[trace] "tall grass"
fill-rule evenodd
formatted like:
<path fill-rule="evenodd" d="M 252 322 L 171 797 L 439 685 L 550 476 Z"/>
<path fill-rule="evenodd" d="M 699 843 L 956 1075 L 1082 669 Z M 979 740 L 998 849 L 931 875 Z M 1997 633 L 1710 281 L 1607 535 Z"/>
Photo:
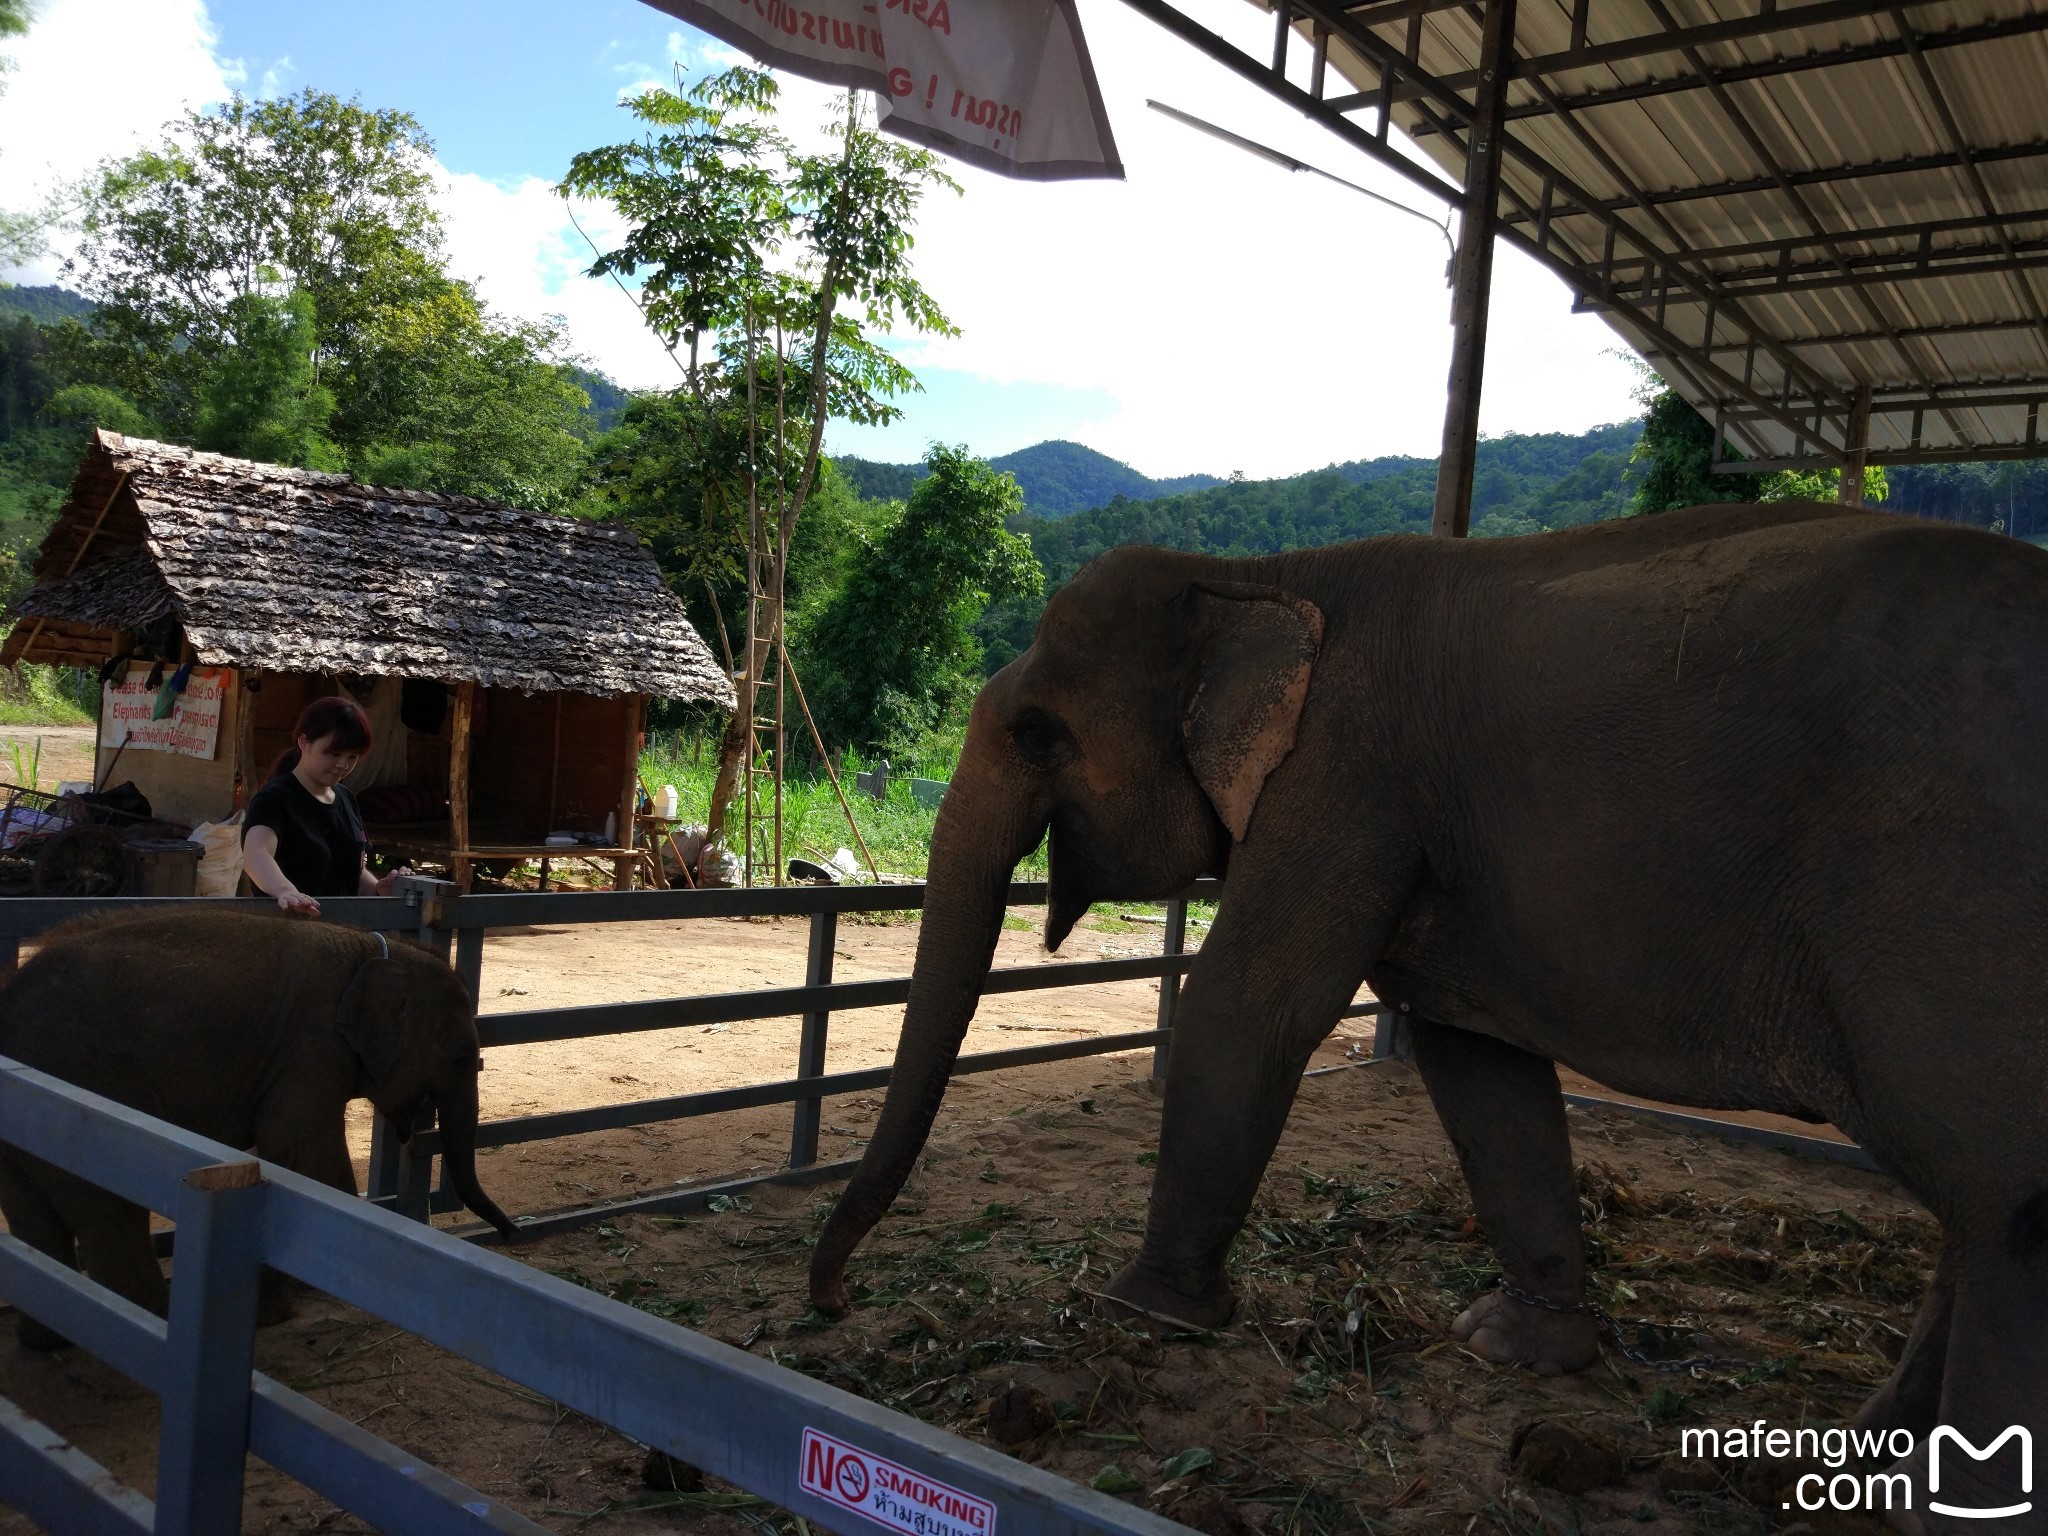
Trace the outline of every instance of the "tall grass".
<path fill-rule="evenodd" d="M 35 664 L 23 663 L 0 671 L 0 725 L 58 725 L 91 724 L 93 717 L 85 701 L 94 691 L 90 674 L 80 674 L 74 669 Z M 77 679 L 86 678 L 83 687 Z"/>
<path fill-rule="evenodd" d="M 888 795 L 881 803 L 855 789 L 854 774 L 871 766 L 849 751 L 840 783 L 862 836 L 882 873 L 918 878 L 926 876 L 935 814 L 912 799 L 908 777 L 950 780 L 961 745 L 957 734 L 934 738 L 900 761 L 892 759 Z M 805 857 L 822 863 L 841 847 L 852 850 L 858 863 L 860 852 L 832 786 L 822 769 L 792 767 L 785 780 L 783 801 L 784 857 Z M 716 734 L 653 732 L 639 765 L 642 778 L 652 792 L 673 784 L 679 792 L 679 814 L 687 823 L 700 824 L 707 819 L 719 741 Z M 1043 847 L 1018 867 L 1018 879 L 1044 879 L 1046 866 Z M 728 813 L 729 842 L 738 850 L 741 807 L 736 801 Z M 762 816 L 771 815 L 772 798 L 762 793 Z M 767 873 L 757 868 L 757 883 Z"/>

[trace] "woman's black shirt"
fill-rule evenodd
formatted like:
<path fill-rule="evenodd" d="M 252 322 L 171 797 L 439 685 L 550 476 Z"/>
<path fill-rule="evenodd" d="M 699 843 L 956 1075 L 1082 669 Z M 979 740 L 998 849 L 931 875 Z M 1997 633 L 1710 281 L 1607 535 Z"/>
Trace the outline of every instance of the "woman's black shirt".
<path fill-rule="evenodd" d="M 270 827 L 277 835 L 276 861 L 283 874 L 300 891 L 315 898 L 358 895 L 367 837 L 356 799 L 346 785 L 336 785 L 334 803 L 324 805 L 288 769 L 265 784 L 250 800 L 244 820 L 243 841 L 252 827 Z"/>

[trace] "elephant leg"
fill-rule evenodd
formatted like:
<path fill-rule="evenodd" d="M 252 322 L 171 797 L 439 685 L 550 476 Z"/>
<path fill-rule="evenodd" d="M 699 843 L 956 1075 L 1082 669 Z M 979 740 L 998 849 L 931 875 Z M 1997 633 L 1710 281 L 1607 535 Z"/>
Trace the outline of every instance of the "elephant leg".
<path fill-rule="evenodd" d="M 1938 1407 L 1926 1420 L 1933 1428 L 1886 1471 L 1905 1475 L 1917 1497 L 1911 1513 L 1893 1513 L 1890 1523 L 1908 1532 L 1965 1532 L 1989 1527 L 2023 1536 L 2048 1534 L 2048 1508 L 2032 1485 L 2032 1450 L 2048 1432 L 2048 1251 L 2048 1190 L 2022 1205 L 2010 1222 L 1957 1223 L 1944 1232 L 1943 1268 L 1948 1274 L 1947 1297 L 1932 1293 L 1920 1320 L 1929 1323 L 1930 1340 L 1921 1351 L 1910 1346 L 1907 1361 L 1918 1371 L 1932 1371 L 1940 1312 L 1948 1316 Z M 1914 1375 L 1904 1395 L 1907 1409 L 1923 1408 L 1924 1376 Z M 1859 1418 L 1859 1424 L 1901 1379 L 1899 1372 Z M 2005 1438 L 2015 1427 L 2025 1433 Z"/>
<path fill-rule="evenodd" d="M 74 1219 L 80 1266 L 90 1278 L 132 1302 L 160 1316 L 168 1315 L 169 1288 L 151 1240 L 148 1213 L 143 1207 L 100 1190 L 92 1190 L 89 1201 L 65 1202 L 76 1213 L 80 1205 L 87 1205 L 90 1219 Z"/>
<path fill-rule="evenodd" d="M 1953 1246 L 1944 1241 L 1934 1276 L 1899 1361 L 1886 1383 L 1865 1403 L 1853 1422 L 1858 1430 L 1885 1431 L 1903 1427 L 1919 1441 L 1938 1423 L 1954 1307 L 1956 1268 Z"/>
<path fill-rule="evenodd" d="M 71 1269 L 77 1269 L 76 1240 L 44 1190 L 20 1167 L 11 1153 L 0 1152 L 0 1213 L 4 1213 L 10 1233 L 20 1241 Z M 17 1340 L 24 1349 L 44 1351 L 67 1347 L 71 1341 L 24 1311 L 17 1315 Z"/>
<path fill-rule="evenodd" d="M 1413 1027 L 1416 1064 L 1457 1155 L 1480 1223 L 1508 1281 L 1521 1290 L 1570 1308 L 1583 1304 L 1585 1272 L 1579 1206 L 1564 1106 L 1553 1063 L 1484 1034 L 1419 1021 Z M 1496 1290 L 1479 1299 L 1453 1322 L 1452 1334 L 1485 1359 L 1530 1365 L 1541 1375 L 1578 1370 L 1598 1359 L 1599 1328 L 1590 1316 L 1527 1304 Z"/>
<path fill-rule="evenodd" d="M 258 1120 L 256 1147 L 257 1156 L 354 1197 L 358 1192 L 347 1144 L 342 1105 L 291 1104 L 267 1108 Z M 265 1326 L 289 1320 L 296 1312 L 296 1298 L 304 1283 L 266 1266 L 261 1277 L 257 1322 Z"/>
<path fill-rule="evenodd" d="M 1149 1313 L 1208 1328 L 1227 1322 L 1236 1305 L 1224 1266 L 1284 1126 L 1308 1059 L 1354 995 L 1392 919 L 1376 924 L 1380 937 L 1337 916 L 1356 906 L 1356 895 L 1304 874 L 1298 857 L 1262 870 L 1242 852 L 1233 858 L 1230 890 L 1192 967 L 1177 1015 L 1168 1064 L 1158 1163 L 1141 1250 L 1108 1287 L 1110 1296 Z M 1330 866 L 1343 866 L 1342 849 L 1320 854 Z"/>

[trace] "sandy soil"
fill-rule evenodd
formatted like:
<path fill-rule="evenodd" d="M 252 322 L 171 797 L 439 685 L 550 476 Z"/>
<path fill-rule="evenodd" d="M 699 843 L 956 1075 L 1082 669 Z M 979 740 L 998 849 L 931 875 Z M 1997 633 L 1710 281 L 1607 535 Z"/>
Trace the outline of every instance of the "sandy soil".
<path fill-rule="evenodd" d="M 1555 1381 L 1481 1363 L 1448 1340 L 1445 1325 L 1495 1273 L 1438 1124 L 1410 1071 L 1394 1063 L 1308 1078 L 1233 1263 L 1245 1306 L 1227 1331 L 1161 1341 L 1096 1319 L 1089 1296 L 1136 1247 L 1160 1111 L 1146 1055 L 1126 1053 L 960 1080 L 911 1189 L 854 1263 L 860 1306 L 830 1327 L 805 1316 L 802 1266 L 830 1192 L 769 1187 L 715 1215 L 625 1218 L 527 1245 L 524 1260 L 1084 1481 L 1098 1481 L 1211 1533 L 1757 1531 L 1777 1528 L 1775 1488 L 1674 1461 L 1683 1424 L 1840 1422 L 1888 1369 L 1932 1263 L 1933 1225 L 1883 1178 L 1651 1128 L 1607 1112 L 1571 1114 L 1600 1299 L 1653 1354 L 1724 1354 L 1744 1368 L 1660 1376 L 1613 1352 L 1584 1375 Z M 731 1491 L 646 1493 L 639 1446 L 323 1297 L 296 1318 L 258 1335 L 258 1367 L 557 1530 L 736 1532 L 791 1523 Z M 806 923 L 722 922 L 515 931 L 488 946 L 482 987 L 487 1011 L 800 982 Z M 487 1052 L 486 1118 L 789 1076 L 795 1019 Z M 530 1211 L 780 1163 L 787 1151 L 787 1108 L 504 1149 L 482 1159 L 483 1180 L 509 1210 Z M 152 1486 L 154 1399 L 77 1351 L 29 1356 L 0 1334 L 0 1391 L 141 1488 Z M 969 1036 L 970 1052 L 1150 1024 L 1156 985 L 1129 983 L 990 1000 Z M 245 1530 L 360 1530 L 359 1525 L 253 1460 Z M 839 979 L 904 974 L 916 926 L 843 924 Z M 1607 1458 L 1605 1486 L 1567 1494 L 1536 1460 L 1510 1461 L 1517 1430 L 1541 1417 L 1563 1421 L 1565 1483 Z M 831 1071 L 888 1060 L 898 1010 L 835 1017 Z M 1158 952 L 1158 928 L 1107 921 L 1083 928 L 1060 959 Z M 827 1101 L 825 1156 L 857 1147 L 881 1101 L 878 1092 Z M 1034 933 L 1005 932 L 999 964 L 1044 963 Z M 1364 1047 L 1362 1021 L 1324 1046 L 1324 1065 Z M 1198 1449 L 1204 1466 L 1170 1477 L 1170 1459 Z M 351 1122 L 359 1157 L 367 1152 L 367 1117 Z M 28 1528 L 0 1512 L 0 1536 Z"/>

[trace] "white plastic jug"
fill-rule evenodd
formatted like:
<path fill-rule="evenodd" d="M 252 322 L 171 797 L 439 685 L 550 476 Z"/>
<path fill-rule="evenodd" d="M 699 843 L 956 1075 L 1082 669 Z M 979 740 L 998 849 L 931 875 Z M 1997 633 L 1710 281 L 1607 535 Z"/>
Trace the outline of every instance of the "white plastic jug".
<path fill-rule="evenodd" d="M 654 811 L 657 816 L 664 819 L 675 819 L 679 813 L 679 792 L 673 784 L 663 784 L 659 789 L 655 797 Z"/>

